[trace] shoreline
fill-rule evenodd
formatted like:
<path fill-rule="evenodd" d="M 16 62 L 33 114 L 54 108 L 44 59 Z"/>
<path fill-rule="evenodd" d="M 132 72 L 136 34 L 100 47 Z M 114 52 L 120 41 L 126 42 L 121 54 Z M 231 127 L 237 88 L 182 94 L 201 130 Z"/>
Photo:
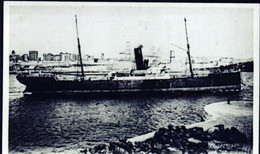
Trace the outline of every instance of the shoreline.
<path fill-rule="evenodd" d="M 209 153 L 253 153 L 253 141 L 252 143 L 253 135 L 253 101 L 233 101 L 231 102 L 219 102 L 206 105 L 204 108 L 207 113 L 211 115 L 211 118 L 203 122 L 193 124 L 184 126 L 185 125 L 178 125 L 174 126 L 169 124 L 167 128 L 163 127 L 155 132 L 152 132 L 125 140 L 121 140 L 118 142 L 110 142 L 109 145 L 103 144 L 91 148 L 80 151 L 84 153 L 101 153 L 107 151 L 114 153 L 185 153 Z"/>
<path fill-rule="evenodd" d="M 240 123 L 240 118 L 248 117 L 246 118 L 250 119 L 251 116 L 253 120 L 253 101 L 231 101 L 229 105 L 227 102 L 218 102 L 207 105 L 204 108 L 205 112 L 207 112 L 211 117 L 205 121 L 188 125 L 184 125 L 187 129 L 197 127 L 201 127 L 205 130 L 208 130 L 215 127 L 215 125 L 222 124 L 223 124 L 227 127 L 233 127 L 234 122 L 237 126 L 240 126 L 236 128 L 243 133 L 245 133 L 248 139 L 252 141 L 252 136 L 249 134 L 253 134 L 253 121 L 250 124 L 250 120 L 248 123 L 251 131 L 245 130 L 246 127 L 244 123 Z M 148 139 L 153 138 L 156 132 L 157 131 L 154 131 L 149 133 L 134 137 L 126 140 L 127 142 L 131 142 L 133 145 L 137 142 L 142 142 Z M 234 112 L 230 112 L 231 109 Z"/>

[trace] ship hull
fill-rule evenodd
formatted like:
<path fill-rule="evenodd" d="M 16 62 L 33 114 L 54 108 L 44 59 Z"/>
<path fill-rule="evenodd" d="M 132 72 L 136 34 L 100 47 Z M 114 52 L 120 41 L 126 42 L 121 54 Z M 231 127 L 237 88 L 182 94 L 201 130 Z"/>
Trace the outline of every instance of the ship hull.
<path fill-rule="evenodd" d="M 157 79 L 135 80 L 99 80 L 93 81 L 89 80 L 81 81 L 59 81 L 52 77 L 39 77 L 17 76 L 18 81 L 26 86 L 26 92 L 39 93 L 109 93 L 132 92 L 170 92 L 193 91 L 240 91 L 240 86 L 241 82 L 240 73 L 236 72 L 237 73 L 213 74 L 206 77 L 188 78 Z"/>

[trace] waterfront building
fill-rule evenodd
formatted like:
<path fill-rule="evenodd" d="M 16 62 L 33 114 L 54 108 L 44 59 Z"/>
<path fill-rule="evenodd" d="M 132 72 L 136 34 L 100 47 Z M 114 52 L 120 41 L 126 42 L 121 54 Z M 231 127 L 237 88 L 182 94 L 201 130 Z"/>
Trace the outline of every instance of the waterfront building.
<path fill-rule="evenodd" d="M 221 57 L 219 60 L 220 65 L 226 66 L 229 65 L 233 64 L 234 58 L 228 57 Z"/>
<path fill-rule="evenodd" d="M 32 61 L 38 61 L 38 51 L 29 51 L 29 60 Z"/>
<path fill-rule="evenodd" d="M 53 61 L 61 61 L 61 56 L 59 55 L 53 55 Z"/>
<path fill-rule="evenodd" d="M 46 61 L 46 55 L 48 55 L 44 53 L 43 56 L 43 61 Z"/>
<path fill-rule="evenodd" d="M 52 61 L 53 59 L 53 54 L 50 53 L 46 54 L 44 52 L 43 57 L 43 61 Z"/>
<path fill-rule="evenodd" d="M 104 53 L 101 53 L 101 60 L 104 60 Z"/>
<path fill-rule="evenodd" d="M 61 61 L 65 62 L 63 61 L 70 61 L 71 55 L 71 53 L 66 53 L 68 52 L 64 53 L 62 52 L 60 53 Z"/>
<path fill-rule="evenodd" d="M 12 62 L 16 62 L 15 55 L 15 50 L 12 50 L 12 52 L 10 56 L 9 57 L 9 61 Z"/>
<path fill-rule="evenodd" d="M 9 57 L 9 61 L 12 62 L 16 63 L 20 60 L 22 60 L 22 57 L 19 55 L 15 54 L 15 50 L 12 50 L 12 52 L 10 56 Z"/>
<path fill-rule="evenodd" d="M 26 62 L 30 61 L 29 60 L 29 58 L 28 54 L 23 54 L 22 56 L 22 60 Z"/>
<path fill-rule="evenodd" d="M 88 61 L 92 58 L 91 57 L 90 55 L 86 55 L 86 61 Z"/>
<path fill-rule="evenodd" d="M 79 59 L 77 54 L 71 54 L 71 59 L 70 57 L 71 61 L 77 61 Z"/>

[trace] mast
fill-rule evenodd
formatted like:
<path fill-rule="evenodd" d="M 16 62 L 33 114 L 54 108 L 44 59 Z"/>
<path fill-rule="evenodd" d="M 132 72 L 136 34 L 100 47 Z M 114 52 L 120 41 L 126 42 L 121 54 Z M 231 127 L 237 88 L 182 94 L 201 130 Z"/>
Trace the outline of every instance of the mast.
<path fill-rule="evenodd" d="M 77 15 L 75 15 L 76 30 L 77 36 L 78 48 L 80 60 L 81 72 L 82 73 L 81 77 L 82 75 L 81 79 L 84 80 L 84 73 L 82 61 L 81 50 L 80 42 L 78 34 L 78 30 L 77 19 Z"/>
<path fill-rule="evenodd" d="M 192 66 L 190 54 L 190 47 L 188 39 L 187 28 L 186 22 L 186 18 L 184 18 L 185 26 L 186 35 L 187 47 L 187 51 L 189 62 L 191 76 L 193 79 L 194 76 L 192 68 Z"/>

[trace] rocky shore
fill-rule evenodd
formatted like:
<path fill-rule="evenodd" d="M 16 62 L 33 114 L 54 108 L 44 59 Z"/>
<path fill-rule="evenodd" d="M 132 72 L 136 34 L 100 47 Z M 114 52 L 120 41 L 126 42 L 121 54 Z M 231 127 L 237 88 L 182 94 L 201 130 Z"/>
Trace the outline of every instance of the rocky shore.
<path fill-rule="evenodd" d="M 169 125 L 168 128 L 161 128 L 155 133 L 154 137 L 141 142 L 137 142 L 133 143 L 125 140 L 122 141 L 109 143 L 109 145 L 102 144 L 89 149 L 83 150 L 80 152 L 89 153 L 170 153 L 177 152 L 200 153 L 206 153 L 210 151 L 217 151 L 219 152 L 224 151 L 229 152 L 234 151 L 243 152 L 247 152 L 245 147 L 248 143 L 247 137 L 234 127 L 226 128 L 222 124 L 216 125 L 216 129 L 212 131 L 206 130 L 206 131 L 201 127 L 196 127 L 188 129 L 184 126 L 175 126 Z"/>
<path fill-rule="evenodd" d="M 193 153 L 206 153 L 210 152 L 227 153 L 252 153 L 252 136 L 253 115 L 252 102 L 238 101 L 229 103 L 225 102 L 211 104 L 205 107 L 205 111 L 213 116 L 204 122 L 199 123 L 187 126 L 176 126 L 170 125 L 166 128 L 161 128 L 157 131 L 127 140 L 121 140 L 117 142 L 112 142 L 108 144 L 101 144 L 89 149 L 81 150 L 82 153 L 174 153 L 178 152 Z"/>

